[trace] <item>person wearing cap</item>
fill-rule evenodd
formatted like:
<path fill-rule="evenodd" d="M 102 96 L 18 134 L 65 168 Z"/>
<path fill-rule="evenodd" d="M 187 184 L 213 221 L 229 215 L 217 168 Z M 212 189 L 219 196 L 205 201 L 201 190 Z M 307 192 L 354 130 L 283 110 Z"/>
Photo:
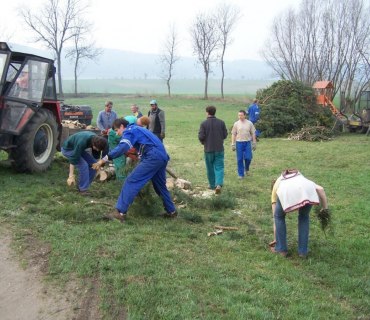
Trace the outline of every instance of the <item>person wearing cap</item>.
<path fill-rule="evenodd" d="M 157 101 L 155 100 L 151 100 L 150 103 L 151 109 L 148 113 L 148 115 L 150 122 L 148 129 L 155 135 L 163 142 L 163 140 L 165 137 L 165 115 L 164 111 L 158 108 Z"/>
<path fill-rule="evenodd" d="M 137 119 L 143 116 L 141 112 L 139 111 L 139 107 L 135 104 L 133 104 L 130 109 L 131 109 L 131 111 L 134 117 L 135 116 Z"/>
<path fill-rule="evenodd" d="M 252 104 L 250 105 L 246 111 L 249 121 L 251 121 L 255 127 L 255 124 L 259 121 L 260 117 L 260 109 L 258 105 L 258 99 L 254 99 Z M 260 135 L 260 131 L 258 130 L 256 130 L 256 137 L 259 137 Z"/>
<path fill-rule="evenodd" d="M 301 258 L 306 258 L 308 253 L 309 229 L 309 214 L 313 205 L 322 205 L 321 211 L 328 211 L 328 201 L 323 187 L 306 178 L 296 169 L 286 169 L 281 174 L 274 182 L 271 195 L 272 210 L 274 217 L 274 240 L 269 245 L 271 252 L 286 257 L 288 253 L 287 240 L 287 235 L 285 218 L 288 213 L 298 210 L 298 253 Z"/>
<path fill-rule="evenodd" d="M 107 134 L 109 129 L 111 128 L 113 123 L 116 118 L 117 120 L 117 113 L 112 110 L 113 106 L 113 102 L 108 100 L 105 104 L 105 109 L 99 112 L 97 120 L 97 127 L 101 130 L 102 134 Z"/>
<path fill-rule="evenodd" d="M 125 222 L 128 209 L 141 189 L 145 186 L 148 181 L 151 180 L 155 191 L 162 199 L 166 211 L 163 215 L 164 217 L 173 218 L 177 217 L 177 212 L 169 191 L 166 186 L 166 169 L 169 157 L 162 142 L 151 132 L 145 128 L 135 125 L 131 125 L 124 119 L 116 119 L 112 125 L 117 135 L 121 135 L 121 139 L 117 147 L 110 151 L 107 156 L 97 162 L 94 166 L 94 170 L 99 170 L 102 165 L 107 161 L 118 157 L 126 153 L 133 147 L 140 152 L 140 161 L 138 164 L 128 176 L 125 181 L 116 204 L 116 209 L 113 213 L 105 216 L 110 219 L 116 219 L 121 222 Z"/>

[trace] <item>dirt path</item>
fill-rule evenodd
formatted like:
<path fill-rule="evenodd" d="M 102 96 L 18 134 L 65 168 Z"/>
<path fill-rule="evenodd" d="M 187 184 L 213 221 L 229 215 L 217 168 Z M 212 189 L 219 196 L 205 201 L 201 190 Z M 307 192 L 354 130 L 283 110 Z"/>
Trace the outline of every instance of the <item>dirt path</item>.
<path fill-rule="evenodd" d="M 69 284 L 65 289 L 56 288 L 43 281 L 43 269 L 45 265 L 43 262 L 47 263 L 47 254 L 45 247 L 40 249 L 42 258 L 29 260 L 27 268 L 21 268 L 19 257 L 15 256 L 11 248 L 11 237 L 9 232 L 4 230 L 4 228 L 0 228 L 0 320 L 56 320 L 73 319 L 78 320 L 89 319 L 93 320 L 100 319 L 97 308 L 97 297 L 94 286 L 87 290 L 79 287 L 75 284 Z M 40 251 L 38 255 L 40 258 Z"/>

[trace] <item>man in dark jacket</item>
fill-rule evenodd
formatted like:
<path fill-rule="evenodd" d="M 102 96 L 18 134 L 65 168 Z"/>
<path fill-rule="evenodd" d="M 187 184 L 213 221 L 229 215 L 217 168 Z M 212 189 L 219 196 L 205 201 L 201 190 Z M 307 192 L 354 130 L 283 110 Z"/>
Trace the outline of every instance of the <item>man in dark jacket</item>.
<path fill-rule="evenodd" d="M 199 140 L 204 146 L 205 161 L 210 189 L 215 189 L 215 193 L 217 194 L 221 193 L 221 189 L 223 185 L 224 177 L 224 148 L 223 143 L 228 134 L 226 127 L 225 122 L 215 117 L 216 109 L 213 105 L 206 107 L 207 119 L 201 123 L 198 135 Z"/>
<path fill-rule="evenodd" d="M 162 142 L 165 137 L 165 115 L 164 111 L 158 108 L 157 102 L 156 100 L 152 100 L 150 101 L 151 109 L 148 113 L 148 118 L 149 116 L 150 122 L 148 128 L 151 132 L 159 138 Z"/>
<path fill-rule="evenodd" d="M 81 131 L 70 136 L 63 144 L 61 149 L 62 153 L 68 160 L 70 164 L 69 177 L 66 183 L 70 186 L 74 185 L 75 183 L 74 167 L 77 167 L 79 174 L 78 185 L 78 189 L 81 195 L 89 195 L 88 191 L 87 191 L 95 176 L 96 172 L 91 166 L 98 161 L 86 150 L 90 148 L 95 151 L 100 152 L 107 148 L 107 140 L 101 136 L 97 136 L 94 132 L 88 131 Z"/>

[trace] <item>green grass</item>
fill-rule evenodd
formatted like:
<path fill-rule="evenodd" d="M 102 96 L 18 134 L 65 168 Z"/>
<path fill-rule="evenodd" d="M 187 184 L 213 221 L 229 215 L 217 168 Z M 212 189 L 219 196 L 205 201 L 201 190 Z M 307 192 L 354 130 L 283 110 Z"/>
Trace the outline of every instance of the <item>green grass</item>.
<path fill-rule="evenodd" d="M 154 194 L 150 186 L 146 187 L 146 202 L 136 201 L 130 209 L 127 223 L 105 222 L 100 217 L 113 208 L 120 189 L 120 182 L 114 181 L 104 184 L 94 183 L 91 188 L 94 198 L 82 198 L 66 186 L 68 163 L 59 153 L 48 172 L 35 175 L 14 174 L 7 166 L 0 166 L 1 223 L 11 227 L 20 247 L 27 248 L 27 240 L 30 235 L 50 245 L 48 272 L 49 278 L 63 281 L 75 275 L 82 279 L 95 279 L 99 284 L 100 308 L 105 319 L 116 319 L 125 309 L 129 319 L 368 319 L 370 312 L 369 248 L 370 210 L 369 180 L 370 164 L 369 136 L 357 134 L 344 134 L 331 141 L 310 143 L 283 139 L 261 139 L 257 146 L 251 168 L 252 175 L 241 181 L 237 179 L 235 155 L 230 149 L 230 138 L 225 142 L 225 184 L 222 196 L 205 199 L 187 196 L 177 190 L 172 193 L 177 202 L 183 205 L 176 220 L 166 220 L 160 217 L 161 202 Z M 286 259 L 270 254 L 266 246 L 272 238 L 272 223 L 270 203 L 270 182 L 286 167 L 299 168 L 304 175 L 325 187 L 333 217 L 333 231 L 326 235 L 321 231 L 319 222 L 312 211 L 310 234 L 310 254 L 306 261 L 297 256 L 297 218 L 295 212 L 287 218 L 288 237 L 290 258 Z M 170 165 L 179 176 L 192 182 L 194 188 L 206 190 L 207 185 L 202 147 L 197 139 L 199 124 L 205 117 L 205 106 L 212 103 L 218 108 L 216 116 L 223 118 L 229 128 L 236 119 L 238 110 L 246 106 L 239 99 L 205 101 L 195 98 L 177 96 L 172 99 L 157 95 L 158 103 L 166 112 L 167 126 L 166 147 L 171 157 Z M 94 106 L 94 118 L 107 98 L 114 100 L 114 108 L 124 115 L 132 102 L 137 102 L 145 111 L 152 96 L 97 96 L 72 101 Z M 238 226 L 238 231 L 226 231 L 221 235 L 207 238 L 207 233 L 214 230 L 215 225 Z"/>
<path fill-rule="evenodd" d="M 167 86 L 165 80 L 155 79 L 78 79 L 78 92 L 89 93 L 112 94 L 119 94 L 134 93 L 148 95 L 167 94 Z M 254 95 L 258 89 L 271 85 L 273 81 L 269 80 L 240 80 L 224 79 L 224 95 Z M 171 82 L 171 93 L 176 95 L 181 94 L 191 94 L 204 96 L 204 79 L 173 79 Z M 208 88 L 208 95 L 220 95 L 220 79 L 209 79 Z M 64 93 L 74 93 L 74 80 L 63 80 L 63 87 Z"/>

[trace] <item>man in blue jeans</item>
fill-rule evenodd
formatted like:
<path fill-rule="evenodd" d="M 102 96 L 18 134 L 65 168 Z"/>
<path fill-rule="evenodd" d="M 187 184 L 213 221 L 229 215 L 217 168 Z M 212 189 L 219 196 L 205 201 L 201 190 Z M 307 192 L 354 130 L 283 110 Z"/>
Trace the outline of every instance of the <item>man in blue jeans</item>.
<path fill-rule="evenodd" d="M 231 140 L 232 150 L 235 151 L 236 149 L 238 175 L 239 179 L 244 179 L 245 175 L 249 175 L 249 170 L 253 155 L 251 152 L 256 150 L 256 141 L 255 128 L 252 122 L 246 119 L 246 113 L 244 110 L 240 110 L 238 114 L 239 120 L 234 123 L 231 133 Z"/>
<path fill-rule="evenodd" d="M 322 210 L 328 210 L 327 198 L 323 188 L 312 181 L 305 178 L 298 170 L 292 169 L 288 169 L 283 171 L 279 178 L 275 181 L 272 191 L 271 199 L 274 218 L 274 233 L 275 239 L 270 245 L 271 252 L 279 254 L 286 257 L 288 253 L 285 216 L 292 211 L 298 210 L 298 253 L 300 257 L 305 258 L 308 253 L 309 227 L 309 214 L 313 205 L 322 204 Z"/>
<path fill-rule="evenodd" d="M 124 154 L 133 147 L 137 150 L 140 156 L 140 162 L 127 177 L 124 183 L 116 205 L 116 211 L 106 216 L 107 218 L 116 219 L 123 223 L 126 219 L 126 215 L 130 205 L 132 204 L 136 196 L 149 180 L 151 180 L 155 191 L 162 199 L 164 207 L 166 211 L 162 216 L 174 219 L 177 215 L 177 211 L 166 186 L 166 167 L 169 160 L 169 157 L 160 139 L 147 129 L 136 125 L 129 125 L 128 121 L 124 119 L 116 119 L 113 124 L 114 130 L 122 137 L 118 145 L 112 150 L 110 150 L 107 156 L 97 162 L 92 168 L 98 170 L 107 161 L 118 157 Z"/>
<path fill-rule="evenodd" d="M 199 140 L 204 146 L 205 164 L 206 162 L 207 175 L 209 183 L 209 187 L 214 190 L 216 194 L 221 193 L 221 189 L 224 181 L 224 148 L 223 143 L 228 134 L 224 121 L 220 120 L 215 117 L 216 109 L 213 105 L 206 107 L 207 119 L 201 123 L 198 135 Z"/>
<path fill-rule="evenodd" d="M 79 193 L 82 195 L 89 195 L 88 189 L 94 178 L 96 173 L 96 171 L 91 166 L 98 161 L 86 150 L 90 148 L 95 151 L 100 152 L 104 150 L 107 146 L 107 140 L 101 136 L 97 136 L 94 132 L 88 131 L 81 131 L 70 136 L 63 144 L 61 150 L 63 155 L 67 158 L 70 163 L 69 174 L 69 178 L 67 179 L 67 183 L 70 187 L 75 184 L 74 168 L 77 167 L 79 173 L 78 186 Z"/>

